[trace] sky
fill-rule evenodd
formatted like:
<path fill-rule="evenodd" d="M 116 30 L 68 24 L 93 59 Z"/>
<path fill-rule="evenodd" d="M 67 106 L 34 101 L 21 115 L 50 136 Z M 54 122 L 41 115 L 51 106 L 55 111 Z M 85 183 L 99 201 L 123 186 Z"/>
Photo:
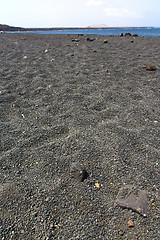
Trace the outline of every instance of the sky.
<path fill-rule="evenodd" d="M 124 27 L 129 26 L 142 27 L 151 26 L 156 27 L 160 27 L 160 0 L 0 0 L 0 7 L 1 11 L 0 18 L 0 24 L 6 24 L 11 26 L 22 27 L 83 27 L 103 24 L 110 27 Z"/>

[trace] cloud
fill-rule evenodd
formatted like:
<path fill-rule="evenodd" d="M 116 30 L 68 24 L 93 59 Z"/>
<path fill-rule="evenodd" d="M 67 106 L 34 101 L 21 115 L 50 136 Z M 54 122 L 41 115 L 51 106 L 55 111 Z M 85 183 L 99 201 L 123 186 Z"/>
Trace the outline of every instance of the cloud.
<path fill-rule="evenodd" d="M 124 8 L 123 9 L 119 8 L 109 7 L 110 8 L 105 8 L 104 11 L 106 16 L 119 17 L 125 17 L 138 18 L 142 18 L 143 16 L 137 12 L 135 12 L 131 10 Z"/>
<path fill-rule="evenodd" d="M 104 2 L 101 0 L 88 0 L 85 4 L 85 5 L 90 6 L 99 6 Z"/>

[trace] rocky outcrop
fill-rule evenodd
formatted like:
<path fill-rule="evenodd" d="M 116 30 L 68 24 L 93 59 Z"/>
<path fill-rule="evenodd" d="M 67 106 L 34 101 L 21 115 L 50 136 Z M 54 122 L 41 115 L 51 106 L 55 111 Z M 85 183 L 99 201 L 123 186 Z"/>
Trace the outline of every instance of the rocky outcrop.
<path fill-rule="evenodd" d="M 24 29 L 20 27 L 14 27 L 7 25 L 0 24 L 0 31 L 20 31 Z"/>

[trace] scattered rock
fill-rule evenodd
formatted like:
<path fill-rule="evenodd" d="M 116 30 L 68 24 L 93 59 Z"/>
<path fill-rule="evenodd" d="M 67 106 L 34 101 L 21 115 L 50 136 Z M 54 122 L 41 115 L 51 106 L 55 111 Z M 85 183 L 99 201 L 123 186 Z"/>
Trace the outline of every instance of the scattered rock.
<path fill-rule="evenodd" d="M 121 230 L 119 230 L 118 233 L 121 237 L 122 236 L 125 234 L 125 231 Z"/>
<path fill-rule="evenodd" d="M 88 176 L 88 174 L 86 170 L 85 169 L 85 168 L 82 163 L 81 163 L 77 161 L 77 162 L 72 163 L 70 168 L 70 172 L 72 176 L 73 177 L 77 179 L 77 180 L 81 182 L 85 180 Z"/>
<path fill-rule="evenodd" d="M 99 190 L 100 186 L 98 182 L 97 181 L 95 184 L 95 188 L 96 186 Z"/>
<path fill-rule="evenodd" d="M 157 69 L 155 65 L 153 63 L 150 63 L 146 64 L 146 70 L 151 71 L 155 71 Z"/>
<path fill-rule="evenodd" d="M 132 36 L 131 33 L 125 33 L 125 36 Z"/>
<path fill-rule="evenodd" d="M 138 35 L 137 34 L 133 34 L 133 37 L 138 37 Z"/>
<path fill-rule="evenodd" d="M 72 38 L 72 42 L 79 42 L 80 40 L 81 39 L 76 39 Z"/>
<path fill-rule="evenodd" d="M 74 55 L 74 53 L 69 53 L 65 56 L 69 57 L 73 57 Z"/>
<path fill-rule="evenodd" d="M 94 41 L 96 39 L 88 37 L 87 40 L 88 41 Z"/>
<path fill-rule="evenodd" d="M 145 217 L 147 216 L 148 210 L 148 193 L 144 190 L 139 190 L 135 187 L 132 185 L 126 185 L 126 186 L 121 188 L 119 191 L 115 204 L 123 208 L 127 208 L 132 210 L 140 214 Z"/>
<path fill-rule="evenodd" d="M 32 215 L 33 217 L 37 217 L 38 216 L 38 212 L 33 212 Z"/>
<path fill-rule="evenodd" d="M 108 41 L 106 40 L 104 40 L 103 43 L 108 43 Z"/>
<path fill-rule="evenodd" d="M 127 223 L 128 227 L 134 227 L 134 224 L 130 219 Z"/>

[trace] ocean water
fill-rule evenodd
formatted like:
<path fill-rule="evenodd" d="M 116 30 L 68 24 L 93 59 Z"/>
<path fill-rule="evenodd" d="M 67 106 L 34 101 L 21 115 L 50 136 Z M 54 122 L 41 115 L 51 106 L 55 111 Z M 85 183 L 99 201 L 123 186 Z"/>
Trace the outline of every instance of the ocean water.
<path fill-rule="evenodd" d="M 116 34 L 120 35 L 121 33 L 125 34 L 126 33 L 137 34 L 138 36 L 151 37 L 160 37 L 160 28 L 152 28 L 147 27 L 149 28 L 98 28 L 92 29 L 88 28 L 80 29 L 69 29 L 61 30 L 43 31 L 24 31 L 19 33 L 28 33 L 45 34 L 90 34 L 99 35 L 103 35 L 107 36 L 108 35 L 116 35 Z"/>

